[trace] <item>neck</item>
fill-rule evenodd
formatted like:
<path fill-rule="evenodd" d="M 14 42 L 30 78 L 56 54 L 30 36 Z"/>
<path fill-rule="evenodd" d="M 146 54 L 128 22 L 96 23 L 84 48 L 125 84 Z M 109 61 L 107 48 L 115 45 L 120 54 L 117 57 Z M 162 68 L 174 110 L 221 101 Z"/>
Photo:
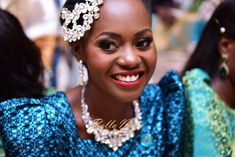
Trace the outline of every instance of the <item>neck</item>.
<path fill-rule="evenodd" d="M 221 79 L 218 77 L 217 77 L 212 80 L 212 87 L 220 97 L 225 103 L 228 106 L 233 109 L 235 109 L 235 89 L 234 85 L 230 82 L 228 78 L 222 79 Z"/>
<path fill-rule="evenodd" d="M 129 119 L 133 117 L 134 117 L 134 111 L 132 102 L 125 103 L 127 102 L 122 102 L 112 97 L 112 96 L 105 92 L 103 92 L 98 88 L 93 88 L 95 87 L 88 84 L 85 88 L 85 94 L 84 92 L 85 101 L 87 104 L 89 109 L 88 110 L 90 114 L 93 119 L 101 119 L 105 122 L 107 123 L 108 122 L 111 120 L 115 120 L 115 121 L 119 122 L 125 119 Z"/>

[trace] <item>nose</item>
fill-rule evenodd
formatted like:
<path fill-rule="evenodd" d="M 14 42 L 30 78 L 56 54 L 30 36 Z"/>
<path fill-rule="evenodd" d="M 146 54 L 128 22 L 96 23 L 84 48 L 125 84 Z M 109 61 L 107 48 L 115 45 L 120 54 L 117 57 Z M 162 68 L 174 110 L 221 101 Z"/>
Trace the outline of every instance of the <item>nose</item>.
<path fill-rule="evenodd" d="M 118 61 L 117 61 L 120 66 L 131 69 L 138 67 L 141 62 L 141 58 L 138 53 L 137 50 L 133 50 L 135 49 L 131 47 L 128 47 L 124 48 L 121 54 L 118 59 Z"/>

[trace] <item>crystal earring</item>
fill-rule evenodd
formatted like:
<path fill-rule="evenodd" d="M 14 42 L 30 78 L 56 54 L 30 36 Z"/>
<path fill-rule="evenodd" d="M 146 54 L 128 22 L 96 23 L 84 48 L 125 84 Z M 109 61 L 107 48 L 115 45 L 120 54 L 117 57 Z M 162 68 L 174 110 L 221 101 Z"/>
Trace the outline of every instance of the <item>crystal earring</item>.
<path fill-rule="evenodd" d="M 78 83 L 82 86 L 85 85 L 84 75 L 85 71 L 84 73 L 84 67 L 83 62 L 80 58 L 79 62 L 80 64 L 79 65 L 79 69 L 80 83 Z"/>
<path fill-rule="evenodd" d="M 219 77 L 223 79 L 229 74 L 229 69 L 227 65 L 228 55 L 226 54 L 222 54 L 222 62 L 219 69 Z"/>

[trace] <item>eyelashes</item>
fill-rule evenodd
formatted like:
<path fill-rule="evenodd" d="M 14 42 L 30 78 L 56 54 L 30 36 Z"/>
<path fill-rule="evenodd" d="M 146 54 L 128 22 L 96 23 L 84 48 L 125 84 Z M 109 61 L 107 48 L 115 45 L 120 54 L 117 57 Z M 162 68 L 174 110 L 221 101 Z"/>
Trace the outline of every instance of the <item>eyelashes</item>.
<path fill-rule="evenodd" d="M 109 39 L 103 39 L 105 40 L 100 40 L 102 41 L 98 42 L 98 46 L 103 50 L 109 52 L 111 52 L 116 51 L 119 47 L 119 45 L 117 41 Z"/>
<path fill-rule="evenodd" d="M 122 43 L 120 41 L 112 39 L 103 39 L 98 42 L 98 47 L 99 47 L 104 51 L 110 53 L 112 53 L 118 50 L 122 45 Z M 134 41 L 133 45 L 135 48 L 141 50 L 139 51 L 143 51 L 146 50 L 150 48 L 150 44 L 153 42 L 153 38 L 151 37 L 143 37 L 145 38 L 140 38 L 135 41 Z"/>
<path fill-rule="evenodd" d="M 137 48 L 141 50 L 144 50 L 149 48 L 151 43 L 152 43 L 153 39 L 154 38 L 147 37 L 146 38 L 142 38 L 136 41 L 135 46 Z"/>

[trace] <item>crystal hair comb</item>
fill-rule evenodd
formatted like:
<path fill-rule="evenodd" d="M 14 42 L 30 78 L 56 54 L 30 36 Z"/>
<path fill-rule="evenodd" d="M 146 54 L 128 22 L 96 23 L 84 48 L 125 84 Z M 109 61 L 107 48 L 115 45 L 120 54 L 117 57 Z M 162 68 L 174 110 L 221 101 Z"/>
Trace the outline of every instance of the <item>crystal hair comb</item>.
<path fill-rule="evenodd" d="M 63 8 L 62 10 L 61 17 L 64 21 L 65 20 L 62 26 L 62 27 L 64 34 L 64 40 L 66 41 L 73 42 L 77 40 L 80 40 L 84 35 L 86 31 L 91 29 L 91 24 L 93 23 L 94 19 L 98 19 L 99 17 L 99 10 L 100 10 L 98 6 L 103 3 L 103 0 L 85 0 L 85 3 L 76 3 L 73 10 L 71 11 L 66 8 Z M 82 24 L 78 24 L 78 19 L 79 21 L 82 17 Z"/>

